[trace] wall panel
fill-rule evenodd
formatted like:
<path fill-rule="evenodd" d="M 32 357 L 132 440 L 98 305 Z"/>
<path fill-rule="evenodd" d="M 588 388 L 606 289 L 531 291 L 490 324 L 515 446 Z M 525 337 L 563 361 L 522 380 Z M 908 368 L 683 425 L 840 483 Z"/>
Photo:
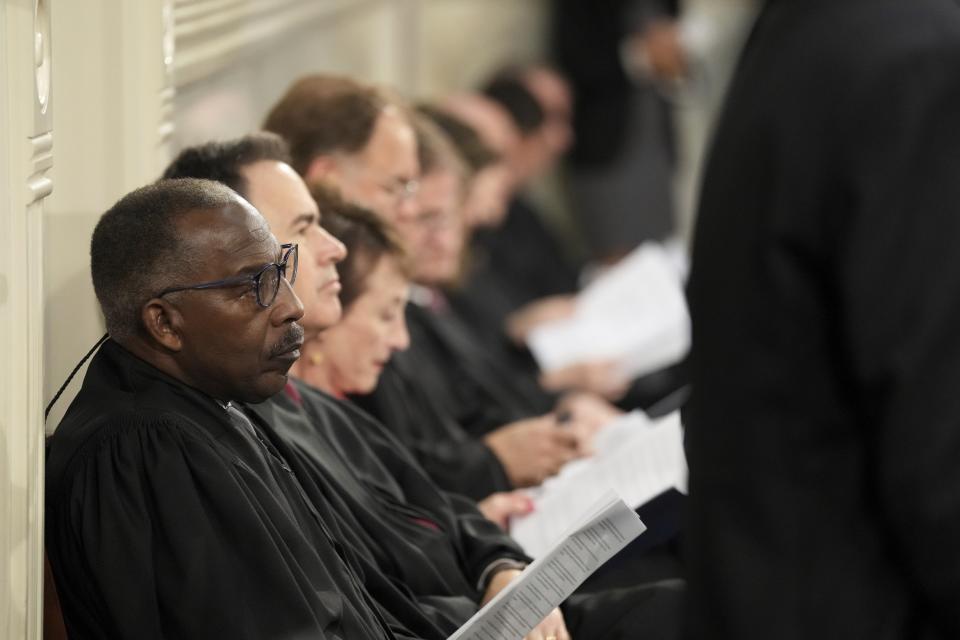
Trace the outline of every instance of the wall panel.
<path fill-rule="evenodd" d="M 102 212 L 126 192 L 155 179 L 169 158 L 173 130 L 172 39 L 172 0 L 85 0 L 81 2 L 59 2 L 52 26 L 56 41 L 54 76 L 61 108 L 56 112 L 57 162 L 52 173 L 58 186 L 45 211 L 44 259 L 47 278 L 45 290 L 46 375 L 44 382 L 44 397 L 49 400 L 76 363 L 104 331 L 89 275 L 89 241 L 95 224 Z M 46 429 L 53 430 L 78 388 L 82 371 L 51 414 Z"/>
<path fill-rule="evenodd" d="M 0 6 L 0 140 L 0 207 L 0 397 L 0 588 L 0 638 L 39 638 L 41 633 L 43 489 L 43 432 L 42 414 L 43 330 L 42 211 L 54 184 L 49 174 L 53 161 L 50 6 L 48 0 L 7 2 Z"/>
<path fill-rule="evenodd" d="M 176 4 L 176 51 L 174 73 L 176 83 L 174 144 L 178 148 L 210 139 L 237 136 L 257 128 L 269 108 L 293 80 L 302 75 L 321 71 L 346 74 L 395 85 L 410 75 L 403 70 L 409 66 L 406 57 L 411 48 L 402 42 L 403 18 L 413 4 L 411 0 L 331 0 L 323 3 L 310 0 L 284 0 L 273 14 L 266 9 L 272 4 L 261 0 L 233 2 L 220 14 L 212 14 L 203 7 L 222 4 L 223 0 L 188 0 Z"/>

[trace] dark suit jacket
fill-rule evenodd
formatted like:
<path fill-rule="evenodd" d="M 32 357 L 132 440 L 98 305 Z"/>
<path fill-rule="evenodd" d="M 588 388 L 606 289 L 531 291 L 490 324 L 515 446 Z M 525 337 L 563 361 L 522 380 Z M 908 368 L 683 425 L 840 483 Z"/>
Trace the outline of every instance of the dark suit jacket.
<path fill-rule="evenodd" d="M 693 325 L 692 394 L 687 431 L 690 483 L 687 556 L 690 593 L 687 637 L 716 639 L 901 638 L 960 638 L 960 340 L 960 10 L 949 0 L 779 0 L 768 4 L 748 42 L 719 126 L 704 182 L 689 290 Z"/>
<path fill-rule="evenodd" d="M 553 6 L 553 50 L 558 66 L 568 77 L 573 86 L 575 97 L 573 120 L 576 140 L 570 155 L 571 163 L 580 166 L 598 166 L 614 161 L 621 148 L 632 105 L 631 95 L 633 87 L 622 66 L 619 48 L 622 39 L 631 32 L 642 28 L 643 22 L 657 16 L 676 16 L 678 8 L 676 0 L 602 0 L 591 2 L 580 0 L 555 0 Z"/>

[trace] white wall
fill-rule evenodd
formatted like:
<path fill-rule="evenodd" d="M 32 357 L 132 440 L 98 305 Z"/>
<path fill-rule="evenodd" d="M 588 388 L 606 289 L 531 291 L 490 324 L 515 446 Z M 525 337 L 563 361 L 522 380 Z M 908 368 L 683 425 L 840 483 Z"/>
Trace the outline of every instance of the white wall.
<path fill-rule="evenodd" d="M 423 97 L 474 86 L 499 65 L 510 60 L 532 59 L 540 55 L 544 40 L 546 0 L 342 0 L 323 3 L 303 0 L 290 3 L 290 15 L 300 16 L 294 24 L 262 29 L 240 47 L 231 47 L 233 33 L 210 22 L 192 31 L 189 39 L 177 37 L 175 120 L 174 142 L 177 148 L 212 138 L 237 136 L 258 126 L 269 109 L 296 77 L 311 72 L 345 73 L 366 81 L 393 86 L 409 97 Z M 234 29 L 249 29 L 252 16 L 231 21 Z M 193 0 L 196 5 L 212 0 Z"/>
<path fill-rule="evenodd" d="M 153 179 L 168 160 L 171 109 L 170 70 L 164 59 L 163 41 L 171 25 L 164 23 L 164 9 L 172 6 L 172 0 L 87 0 L 76 2 L 58 1 L 53 15 L 54 55 L 54 81 L 61 106 L 54 115 L 58 139 L 53 176 L 57 187 L 46 208 L 44 241 L 45 295 L 45 365 L 44 398 L 49 400 L 76 363 L 104 331 L 89 276 L 89 243 L 93 228 L 101 213 L 126 192 Z M 46 429 L 53 430 L 79 386 L 82 371 L 50 415 Z"/>

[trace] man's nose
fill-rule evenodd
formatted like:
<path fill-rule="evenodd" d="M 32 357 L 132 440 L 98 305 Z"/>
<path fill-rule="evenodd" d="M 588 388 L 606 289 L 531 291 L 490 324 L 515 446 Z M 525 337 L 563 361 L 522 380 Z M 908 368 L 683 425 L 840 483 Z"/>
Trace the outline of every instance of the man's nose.
<path fill-rule="evenodd" d="M 309 236 L 312 248 L 318 264 L 322 266 L 332 263 L 333 264 L 341 262 L 347 256 L 347 250 L 344 244 L 322 227 L 318 225 L 314 225 L 309 232 Z"/>
<path fill-rule="evenodd" d="M 412 220 L 418 214 L 420 209 L 419 204 L 419 198 L 415 195 L 402 198 L 397 202 L 395 210 L 395 219 L 391 222 L 396 223 L 403 223 Z"/>
<path fill-rule="evenodd" d="M 303 305 L 286 278 L 282 278 L 279 290 L 275 299 L 270 308 L 271 316 L 271 321 L 275 326 L 280 326 L 288 322 L 297 321 L 304 315 L 304 309 Z"/>

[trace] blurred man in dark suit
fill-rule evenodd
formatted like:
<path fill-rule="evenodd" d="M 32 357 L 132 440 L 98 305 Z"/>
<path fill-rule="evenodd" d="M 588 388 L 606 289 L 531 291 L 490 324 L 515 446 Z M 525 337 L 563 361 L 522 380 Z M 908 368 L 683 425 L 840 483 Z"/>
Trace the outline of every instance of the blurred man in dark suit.
<path fill-rule="evenodd" d="M 693 389 L 687 431 L 690 484 L 687 555 L 690 589 L 687 638 L 960 638 L 960 398 L 955 390 L 960 371 L 960 125 L 960 10 L 949 0 L 776 0 L 768 3 L 747 45 L 725 107 L 704 181 L 689 292 L 693 322 Z"/>

